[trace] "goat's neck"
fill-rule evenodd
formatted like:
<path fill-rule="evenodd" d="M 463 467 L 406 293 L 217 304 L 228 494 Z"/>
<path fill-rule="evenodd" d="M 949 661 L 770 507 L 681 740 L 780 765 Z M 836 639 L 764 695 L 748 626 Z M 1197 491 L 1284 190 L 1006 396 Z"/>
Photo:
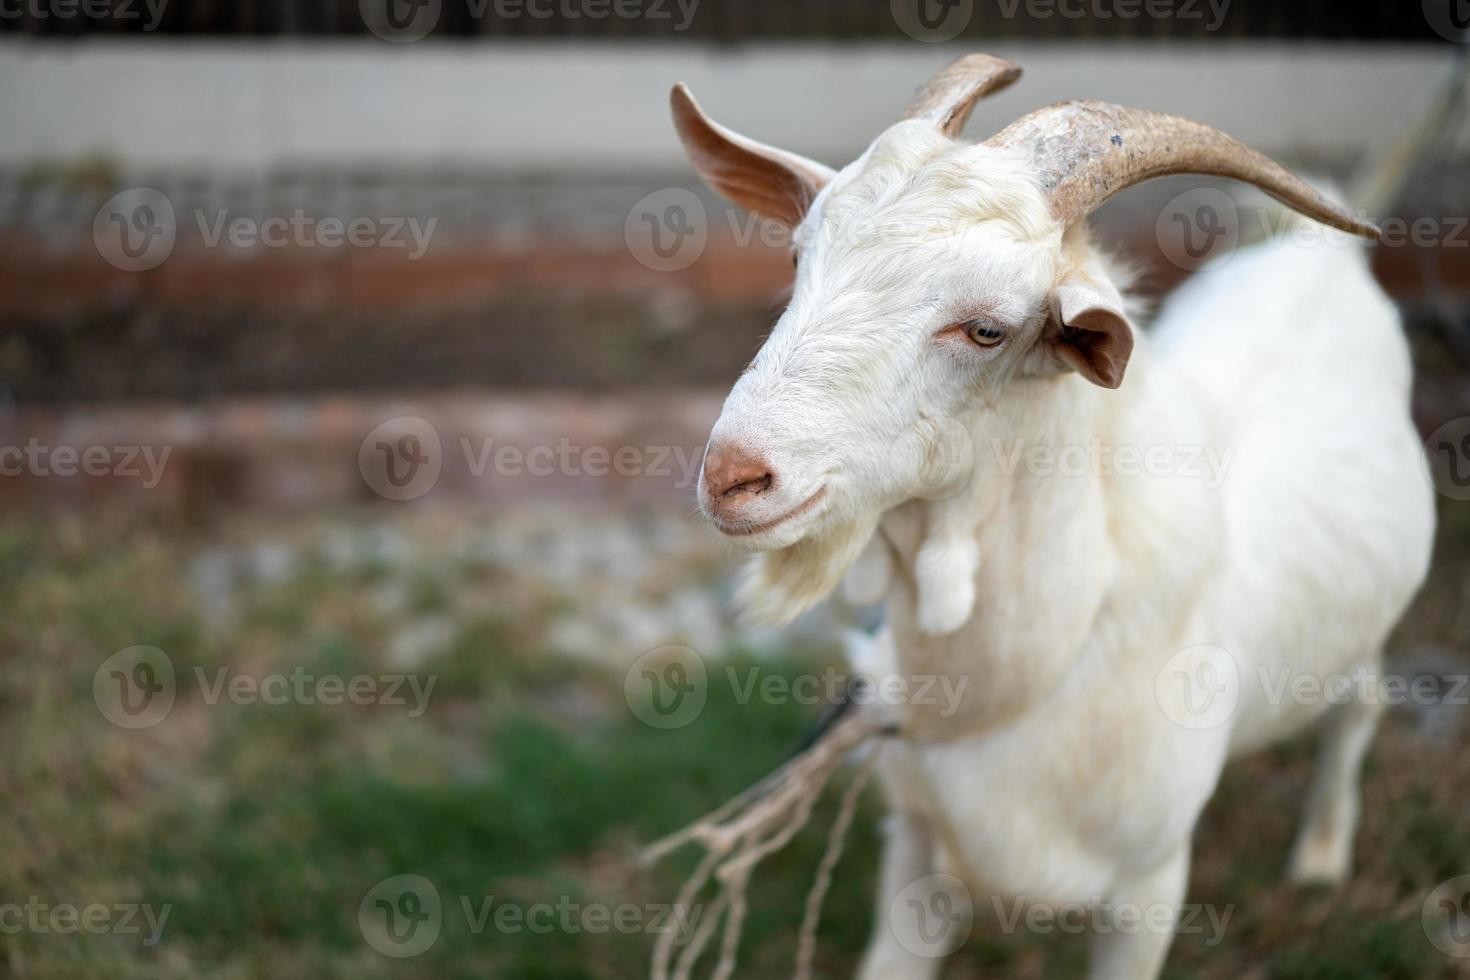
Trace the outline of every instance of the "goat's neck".
<path fill-rule="evenodd" d="M 1128 383 L 1116 392 L 1097 389 L 1076 376 L 1022 380 L 1010 387 L 1004 403 L 977 413 L 972 423 L 976 470 L 966 489 L 944 501 L 910 501 L 886 515 L 881 529 L 899 568 L 888 600 L 902 674 L 965 683 L 961 707 L 913 705 L 909 725 L 919 737 L 948 738 L 996 726 L 1039 706 L 1089 653 L 1147 640 L 1134 635 L 1140 602 L 1150 609 L 1179 609 L 1177 598 L 1159 592 L 1191 587 L 1190 576 L 1178 574 L 1181 540 L 1206 561 L 1217 500 L 1200 485 L 1165 475 L 1118 475 L 1114 458 L 1121 447 L 1175 451 L 1201 439 L 1193 421 L 1172 415 L 1170 379 L 1156 375 L 1143 348 L 1130 365 Z M 944 635 L 926 635 L 920 628 L 921 554 L 936 533 L 966 533 L 975 547 L 973 607 L 961 627 Z M 1162 582 L 1147 573 L 1166 548 L 1171 554 L 1171 579 Z"/>

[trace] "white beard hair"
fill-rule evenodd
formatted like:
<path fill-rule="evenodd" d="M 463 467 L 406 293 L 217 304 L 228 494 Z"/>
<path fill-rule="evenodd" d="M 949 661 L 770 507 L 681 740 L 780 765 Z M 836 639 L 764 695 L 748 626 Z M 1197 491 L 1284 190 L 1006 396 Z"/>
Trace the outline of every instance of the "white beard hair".
<path fill-rule="evenodd" d="M 842 523 L 818 537 L 804 539 L 784 549 L 757 554 L 747 563 L 736 599 L 743 620 L 752 625 L 781 626 L 788 624 L 826 598 L 838 587 L 847 571 L 859 557 L 876 530 L 879 518 L 875 517 Z"/>

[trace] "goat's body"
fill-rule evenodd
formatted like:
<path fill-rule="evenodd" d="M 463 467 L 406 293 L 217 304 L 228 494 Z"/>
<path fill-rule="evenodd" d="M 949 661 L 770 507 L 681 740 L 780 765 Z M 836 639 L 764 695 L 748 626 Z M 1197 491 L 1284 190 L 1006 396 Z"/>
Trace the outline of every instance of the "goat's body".
<path fill-rule="evenodd" d="M 1240 252 L 1227 267 L 1188 283 L 1161 313 L 1149 350 L 1137 353 L 1122 392 L 1106 392 L 1071 377 L 1048 383 L 1071 387 L 1004 405 L 1015 430 L 976 432 L 980 470 L 972 483 L 981 557 L 973 618 L 952 636 L 926 636 L 917 628 L 914 580 L 900 573 L 888 597 L 890 633 L 880 639 L 876 658 L 901 674 L 969 677 L 964 710 L 947 718 L 916 704 L 906 709 L 911 739 L 885 750 L 882 770 L 897 816 L 884 884 L 889 891 L 932 871 L 950 871 L 965 880 L 983 913 L 994 899 L 1031 905 L 1177 906 L 1182 894 L 1192 830 L 1227 758 L 1305 727 L 1332 707 L 1323 696 L 1299 704 L 1290 683 L 1376 668 L 1384 640 L 1427 572 L 1434 504 L 1408 407 L 1410 364 L 1396 313 L 1373 281 L 1358 248 L 1277 244 Z M 1002 479 L 1013 437 L 1030 446 L 1164 447 L 1181 469 L 1194 449 L 1208 447 L 1225 470 L 1218 486 L 1208 476 L 1030 475 L 1013 455 Z M 1347 727 L 1346 769 L 1318 788 L 1327 809 L 1303 837 L 1324 837 L 1299 871 L 1338 874 L 1354 813 L 1342 797 L 1371 731 L 1372 712 Z M 1155 975 L 1169 945 L 1168 935 L 1129 944 L 1102 939 L 1092 976 L 1144 980 Z M 880 935 L 864 969 L 866 979 L 931 976 L 936 964 L 881 936 L 892 893 L 880 897 Z M 912 568 L 933 504 L 914 500 L 885 517 L 882 530 L 900 569 Z M 1233 662 L 1235 684 L 1202 713 L 1178 682 L 1227 676 Z"/>
<path fill-rule="evenodd" d="M 1314 717 L 1288 700 L 1278 706 L 1262 702 L 1261 672 L 1280 677 L 1282 670 L 1317 677 L 1343 672 L 1373 656 L 1426 574 L 1434 522 L 1433 496 L 1420 441 L 1408 413 L 1412 368 L 1395 309 L 1368 273 L 1365 254 L 1356 246 L 1287 245 L 1246 250 L 1219 272 L 1189 285 L 1160 325 L 1161 354 L 1215 407 L 1217 440 L 1237 447 L 1230 479 L 1224 484 L 1227 555 L 1220 593 L 1232 604 L 1213 615 L 1253 679 L 1245 685 L 1232 743 L 1244 751 L 1289 734 Z"/>
<path fill-rule="evenodd" d="M 712 434 L 699 489 L 702 511 L 758 554 L 740 598 L 756 617 L 784 623 L 823 599 L 846 573 L 850 596 L 887 596 L 888 633 L 865 649 L 861 667 L 899 674 L 902 738 L 883 750 L 882 772 L 896 810 L 884 863 L 878 933 L 863 965 L 863 980 L 924 980 L 953 945 L 943 901 L 925 902 L 926 877 L 945 869 L 968 881 L 973 897 L 1005 899 L 1001 914 L 1059 905 L 1128 917 L 1095 928 L 1090 980 L 1153 980 L 1161 972 L 1186 889 L 1191 832 L 1229 757 L 1328 717 L 1321 758 L 1291 869 L 1298 880 L 1339 880 L 1348 869 L 1357 814 L 1357 775 L 1379 713 L 1373 682 L 1385 638 L 1427 571 L 1434 509 L 1421 446 L 1408 417 L 1409 361 L 1396 316 L 1355 247 L 1308 227 L 1241 254 L 1179 291 L 1150 339 L 1136 335 L 1115 277 L 1090 243 L 1084 217 L 1114 194 L 1155 175 L 1198 172 L 1248 181 L 1321 225 L 1373 238 L 1377 231 L 1262 155 L 1204 124 L 1090 100 L 1059 103 L 1031 113 L 980 145 L 955 139 L 976 99 L 1013 81 L 1020 69 L 989 54 L 959 58 L 927 84 L 906 115 L 840 171 L 742 137 L 710 122 L 683 89 L 674 93 L 675 118 L 692 159 L 717 190 L 791 228 L 799 265 L 790 305 L 730 394 Z M 959 701 L 922 698 L 938 681 Z"/>

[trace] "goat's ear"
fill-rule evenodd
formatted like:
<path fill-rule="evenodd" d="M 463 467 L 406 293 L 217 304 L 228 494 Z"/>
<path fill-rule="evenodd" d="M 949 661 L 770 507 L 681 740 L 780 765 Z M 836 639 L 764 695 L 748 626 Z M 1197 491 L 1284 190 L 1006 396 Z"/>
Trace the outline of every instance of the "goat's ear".
<path fill-rule="evenodd" d="M 1048 350 L 1050 362 L 1058 368 L 1074 370 L 1095 384 L 1112 389 L 1120 387 L 1134 344 L 1133 329 L 1127 317 L 1121 295 L 1111 283 L 1084 275 L 1076 275 L 1058 284 L 1053 291 L 1050 321 L 1045 328 L 1041 342 Z"/>
<path fill-rule="evenodd" d="M 707 184 L 732 203 L 778 222 L 791 229 L 799 225 L 812 201 L 834 174 L 833 170 L 815 161 L 750 140 L 715 123 L 704 114 L 686 87 L 680 83 L 673 90 L 671 99 L 674 122 L 689 157 Z"/>

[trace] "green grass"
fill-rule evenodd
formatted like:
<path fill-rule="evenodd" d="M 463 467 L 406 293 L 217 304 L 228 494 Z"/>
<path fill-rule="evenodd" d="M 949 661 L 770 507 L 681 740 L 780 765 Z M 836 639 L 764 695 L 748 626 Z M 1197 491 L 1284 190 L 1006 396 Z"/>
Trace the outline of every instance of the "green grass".
<path fill-rule="evenodd" d="M 695 855 L 680 854 L 665 867 L 637 872 L 628 861 L 638 846 L 684 825 L 764 774 L 792 749 L 815 709 L 739 702 L 723 669 L 712 670 L 709 703 L 694 724 L 669 732 L 643 726 L 622 702 L 622 675 L 546 653 L 535 618 L 478 612 L 410 669 L 437 682 L 427 712 L 415 718 L 401 705 L 206 704 L 193 672 L 393 674 L 386 639 L 395 625 L 370 596 L 395 569 L 347 573 L 307 559 L 287 581 L 252 590 L 233 618 L 207 617 L 191 596 L 187 546 L 147 531 L 62 527 L 0 531 L 0 728 L 9 756 L 0 773 L 0 900 L 170 904 L 162 941 L 149 948 L 135 935 L 0 934 L 0 974 L 25 977 L 513 978 L 517 980 L 617 980 L 644 975 L 653 938 L 638 932 L 476 928 L 473 913 L 483 905 L 649 905 L 670 901 Z M 1300 896 L 1279 883 L 1290 820 L 1264 811 L 1261 801 L 1296 801 L 1306 756 L 1292 750 L 1231 773 L 1209 815 L 1211 850 L 1198 861 L 1193 899 L 1238 907 L 1223 945 L 1181 936 L 1166 975 L 1173 980 L 1257 976 L 1280 980 L 1416 979 L 1453 975 L 1421 933 L 1414 896 L 1467 867 L 1470 827 L 1460 796 L 1432 771 L 1376 764 L 1366 835 L 1383 853 L 1346 892 Z M 810 830 L 758 872 L 743 952 L 743 977 L 781 977 L 789 971 L 800 913 L 833 811 L 829 798 Z M 92 701 L 92 672 L 112 652 L 139 643 L 163 648 L 177 666 L 180 692 L 170 717 L 154 728 L 130 732 L 107 723 Z M 868 798 L 824 911 L 819 976 L 849 977 L 871 926 L 879 805 Z M 442 932 L 421 956 L 392 960 L 369 947 L 358 925 L 358 905 L 379 881 L 405 873 L 432 880 L 443 901 Z M 1078 976 L 1086 956 L 1083 943 L 980 934 L 949 968 L 947 978 Z M 444 579 L 407 572 L 410 610 L 435 615 L 452 606 Z M 789 675 L 823 666 L 794 652 L 759 665 Z M 1387 751 L 1413 760 L 1424 750 L 1391 731 Z"/>

